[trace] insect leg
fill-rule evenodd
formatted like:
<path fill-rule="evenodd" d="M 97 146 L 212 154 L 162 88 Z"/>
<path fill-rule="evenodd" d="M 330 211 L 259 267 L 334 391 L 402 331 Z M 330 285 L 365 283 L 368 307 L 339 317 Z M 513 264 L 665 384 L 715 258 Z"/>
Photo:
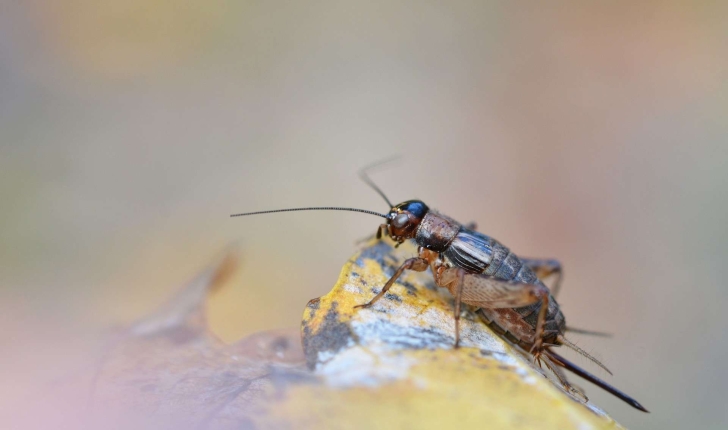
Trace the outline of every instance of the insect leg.
<path fill-rule="evenodd" d="M 585 394 L 583 390 L 571 384 L 566 377 L 565 373 L 551 360 L 553 360 L 549 353 L 552 352 L 547 348 L 542 356 L 542 358 L 544 363 L 552 372 L 557 378 L 564 388 L 567 391 L 581 398 L 583 402 L 588 402 L 588 398 Z"/>
<path fill-rule="evenodd" d="M 459 332 L 459 325 L 461 313 L 461 306 L 465 272 L 463 269 L 459 269 L 458 271 L 456 283 L 455 306 L 454 314 L 455 326 L 455 349 L 459 348 L 460 335 Z"/>
<path fill-rule="evenodd" d="M 541 301 L 534 336 L 534 342 L 530 352 L 534 355 L 534 359 L 540 363 L 540 357 L 544 348 L 543 341 L 545 324 L 549 303 L 549 289 L 541 283 L 529 284 L 503 280 L 481 274 L 470 274 L 465 276 L 463 284 L 462 300 L 466 303 L 475 306 L 486 308 L 515 308 L 529 305 Z M 450 283 L 447 287 L 455 295 Z"/>
<path fill-rule="evenodd" d="M 437 259 L 438 254 L 425 249 L 421 251 L 420 255 L 427 260 L 429 260 L 430 265 L 436 284 L 441 287 L 446 287 L 455 297 L 454 315 L 455 327 L 455 348 L 459 348 L 459 342 L 460 338 L 459 331 L 459 325 L 461 313 L 461 305 L 463 301 L 463 292 L 466 272 L 460 268 L 447 268 L 443 265 Z"/>
<path fill-rule="evenodd" d="M 563 270 L 559 261 L 552 259 L 539 259 L 521 258 L 521 261 L 527 266 L 542 280 L 552 275 L 557 276 L 553 284 L 552 294 L 555 298 L 559 293 L 563 274 Z M 611 337 L 611 334 L 602 332 L 581 329 L 567 326 L 565 330 L 574 333 L 604 337 Z"/>
<path fill-rule="evenodd" d="M 549 294 L 547 289 L 545 293 L 541 292 L 540 296 L 542 302 L 539 311 L 535 333 L 535 340 L 530 352 L 534 355 L 534 360 L 540 364 L 540 358 L 543 351 L 543 345 L 544 329 L 549 303 Z"/>
<path fill-rule="evenodd" d="M 563 275 L 563 271 L 561 263 L 554 259 L 543 259 L 521 258 L 521 261 L 533 271 L 538 278 L 542 280 L 550 276 L 555 276 L 555 280 L 552 289 L 552 296 L 557 297 L 560 289 Z"/>
<path fill-rule="evenodd" d="M 387 282 L 379 293 L 375 297 L 365 304 L 355 306 L 354 308 L 368 308 L 385 294 L 402 274 L 406 270 L 425 271 L 428 266 L 428 261 L 422 258 L 409 258 L 402 265 Z"/>

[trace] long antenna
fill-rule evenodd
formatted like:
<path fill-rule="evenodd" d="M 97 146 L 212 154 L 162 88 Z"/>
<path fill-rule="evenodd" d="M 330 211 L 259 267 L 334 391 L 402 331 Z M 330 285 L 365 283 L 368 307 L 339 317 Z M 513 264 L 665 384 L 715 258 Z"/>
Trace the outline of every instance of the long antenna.
<path fill-rule="evenodd" d="M 263 214 L 281 212 L 301 211 L 318 210 L 331 210 L 348 211 L 359 212 L 379 216 L 387 219 L 387 216 L 383 214 L 377 212 L 361 209 L 352 208 L 334 207 L 307 207 L 305 208 L 296 208 L 282 209 L 261 211 L 244 213 L 234 214 L 230 215 L 230 217 L 248 216 L 249 215 Z"/>
<path fill-rule="evenodd" d="M 361 169 L 359 173 L 360 178 L 379 194 L 382 198 L 386 201 L 390 208 L 394 206 L 389 200 L 382 190 L 369 178 L 368 173 L 371 170 L 384 164 L 386 164 L 401 158 L 400 154 L 373 163 Z"/>

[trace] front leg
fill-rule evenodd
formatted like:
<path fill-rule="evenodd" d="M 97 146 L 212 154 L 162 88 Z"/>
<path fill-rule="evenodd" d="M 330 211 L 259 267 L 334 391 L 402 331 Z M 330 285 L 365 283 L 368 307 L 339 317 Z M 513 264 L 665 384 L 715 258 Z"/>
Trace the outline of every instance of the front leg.
<path fill-rule="evenodd" d="M 455 331 L 455 343 L 454 347 L 455 349 L 459 348 L 460 335 L 459 334 L 459 325 L 461 314 L 462 293 L 463 291 L 465 271 L 462 269 L 457 269 L 456 278 L 453 282 L 456 284 L 455 291 L 455 307 L 454 311 Z"/>
<path fill-rule="evenodd" d="M 461 307 L 466 271 L 460 268 L 447 267 L 442 261 L 437 259 L 437 255 L 430 251 L 431 255 L 425 255 L 425 257 L 430 259 L 431 268 L 435 281 L 436 285 L 447 288 L 453 295 L 455 299 L 454 313 L 455 333 L 455 343 L 454 348 L 459 348 L 460 335 L 459 332 L 459 325 L 461 314 Z"/>
<path fill-rule="evenodd" d="M 387 282 L 379 293 L 372 299 L 368 303 L 355 306 L 354 308 L 368 308 L 385 294 L 402 274 L 406 270 L 425 271 L 428 266 L 428 261 L 419 257 L 417 258 L 411 258 L 406 260 L 402 265 Z"/>

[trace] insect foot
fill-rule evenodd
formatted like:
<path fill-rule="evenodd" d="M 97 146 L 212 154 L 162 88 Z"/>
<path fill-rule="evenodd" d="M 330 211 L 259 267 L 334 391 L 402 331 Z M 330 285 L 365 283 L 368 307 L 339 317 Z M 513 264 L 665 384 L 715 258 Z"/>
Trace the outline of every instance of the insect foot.
<path fill-rule="evenodd" d="M 618 425 L 600 409 L 564 391 L 563 386 L 555 377 L 547 380 L 523 355 L 497 335 L 464 305 L 460 323 L 460 349 L 454 349 L 454 297 L 446 288 L 437 288 L 429 271 L 406 270 L 382 295 L 384 285 L 405 263 L 417 269 L 417 248 L 406 242 L 395 251 L 392 240 L 372 240 L 346 263 L 334 288 L 327 295 L 310 301 L 304 312 L 301 331 L 303 347 L 307 365 L 314 375 L 339 390 L 339 397 L 355 399 L 356 405 L 380 405 L 356 416 L 356 427 L 398 428 L 402 426 L 427 428 L 490 424 L 493 428 L 537 428 L 542 429 L 613 428 Z M 362 307 L 379 294 L 380 298 L 368 307 Z"/>

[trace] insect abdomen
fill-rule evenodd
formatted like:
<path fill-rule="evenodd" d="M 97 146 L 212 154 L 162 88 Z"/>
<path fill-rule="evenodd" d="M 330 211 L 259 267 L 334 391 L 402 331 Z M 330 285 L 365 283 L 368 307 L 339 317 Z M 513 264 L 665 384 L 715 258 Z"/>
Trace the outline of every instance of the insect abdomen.
<path fill-rule="evenodd" d="M 481 274 L 503 280 L 531 284 L 541 282 L 533 271 L 516 255 L 498 241 L 481 233 L 466 229 L 461 229 L 443 252 L 444 256 L 455 266 L 463 268 L 470 273 Z M 532 343 L 541 303 L 537 303 L 517 308 L 489 309 L 482 309 L 480 313 L 487 317 L 488 322 L 492 327 L 497 326 L 497 331 L 516 343 Z M 545 324 L 546 337 L 549 341 L 564 330 L 565 324 L 563 315 L 554 299 L 551 296 Z"/>
<path fill-rule="evenodd" d="M 538 302 L 527 306 L 509 309 L 482 309 L 480 314 L 487 315 L 491 327 L 498 325 L 499 331 L 511 340 L 518 339 L 520 343 L 529 343 L 533 341 L 532 337 L 535 331 L 539 311 L 542 303 Z M 483 273 L 499 279 L 531 284 L 541 282 L 533 271 L 516 255 L 503 245 L 492 239 L 493 257 L 489 265 Z M 550 296 L 549 305 L 544 328 L 546 341 L 553 341 L 558 334 L 563 332 L 565 325 L 565 319 L 554 298 Z M 528 334 L 522 329 L 526 328 L 520 324 L 518 319 L 529 326 Z"/>

